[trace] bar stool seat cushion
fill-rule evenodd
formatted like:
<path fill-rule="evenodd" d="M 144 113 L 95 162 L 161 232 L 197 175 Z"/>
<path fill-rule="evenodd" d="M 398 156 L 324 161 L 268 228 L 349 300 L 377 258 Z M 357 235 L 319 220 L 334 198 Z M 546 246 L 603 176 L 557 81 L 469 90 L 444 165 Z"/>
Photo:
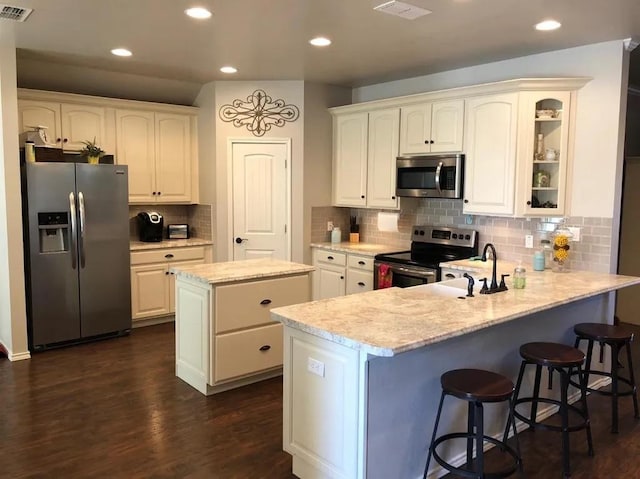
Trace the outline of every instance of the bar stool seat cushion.
<path fill-rule="evenodd" d="M 504 376 L 490 371 L 474 369 L 459 369 L 446 372 L 441 377 L 442 390 L 446 393 L 467 401 L 486 402 L 498 402 L 508 400 L 512 395 L 514 388 L 514 383 Z"/>
<path fill-rule="evenodd" d="M 576 335 L 597 341 L 613 341 L 623 343 L 633 339 L 633 332 L 623 326 L 598 323 L 581 323 L 574 326 L 574 331 Z"/>
<path fill-rule="evenodd" d="M 534 342 L 525 344 L 520 347 L 520 354 L 522 358 L 533 363 L 548 367 L 565 367 L 578 366 L 582 364 L 585 358 L 584 353 L 578 349 L 564 344 L 543 342 Z"/>

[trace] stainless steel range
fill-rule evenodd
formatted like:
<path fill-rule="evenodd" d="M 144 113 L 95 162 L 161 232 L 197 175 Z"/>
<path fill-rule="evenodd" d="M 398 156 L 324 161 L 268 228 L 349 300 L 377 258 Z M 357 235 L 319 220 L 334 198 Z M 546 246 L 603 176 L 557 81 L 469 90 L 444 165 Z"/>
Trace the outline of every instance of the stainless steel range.
<path fill-rule="evenodd" d="M 440 271 L 439 264 L 443 262 L 469 258 L 478 254 L 478 232 L 474 230 L 458 228 L 438 227 L 418 225 L 413 227 L 411 250 L 401 252 L 376 255 L 374 263 L 374 289 L 380 289 L 393 286 L 400 287 L 407 287 L 440 281 Z"/>

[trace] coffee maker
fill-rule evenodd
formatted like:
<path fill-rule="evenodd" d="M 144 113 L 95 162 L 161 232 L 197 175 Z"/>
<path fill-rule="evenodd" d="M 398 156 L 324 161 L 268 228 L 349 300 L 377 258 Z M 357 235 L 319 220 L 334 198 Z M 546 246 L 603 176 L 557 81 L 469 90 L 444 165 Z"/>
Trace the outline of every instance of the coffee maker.
<path fill-rule="evenodd" d="M 145 242 L 158 242 L 162 241 L 163 233 L 163 216 L 157 212 L 151 211 L 139 212 L 137 216 L 139 229 L 139 240 Z"/>

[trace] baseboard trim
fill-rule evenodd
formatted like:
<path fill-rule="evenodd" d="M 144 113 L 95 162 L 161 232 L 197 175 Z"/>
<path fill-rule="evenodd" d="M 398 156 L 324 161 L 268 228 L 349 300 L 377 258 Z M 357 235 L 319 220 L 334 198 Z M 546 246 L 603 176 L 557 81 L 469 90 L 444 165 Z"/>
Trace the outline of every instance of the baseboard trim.
<path fill-rule="evenodd" d="M 146 319 L 136 320 L 132 320 L 132 330 L 137 328 L 150 326 L 167 323 L 175 321 L 175 315 L 171 315 L 167 316 Z"/>
<path fill-rule="evenodd" d="M 19 353 L 9 353 L 8 357 L 10 361 L 17 361 L 31 359 L 31 355 L 29 351 L 25 352 Z"/>

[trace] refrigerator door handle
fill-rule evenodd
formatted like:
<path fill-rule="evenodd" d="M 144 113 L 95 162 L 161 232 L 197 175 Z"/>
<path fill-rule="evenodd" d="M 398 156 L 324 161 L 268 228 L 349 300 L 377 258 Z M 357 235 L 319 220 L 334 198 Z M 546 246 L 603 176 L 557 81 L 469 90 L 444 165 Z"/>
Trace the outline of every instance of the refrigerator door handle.
<path fill-rule="evenodd" d="M 84 246 L 85 226 L 85 216 L 84 195 L 80 190 L 78 193 L 79 214 L 80 224 L 79 226 L 80 230 L 79 241 L 80 265 L 81 269 L 85 267 L 85 250 Z"/>
<path fill-rule="evenodd" d="M 71 257 L 72 269 L 76 269 L 77 250 L 76 243 L 77 232 L 76 219 L 76 211 L 75 196 L 73 192 L 69 192 L 69 203 L 71 222 L 71 239 L 70 243 L 71 247 Z"/>

